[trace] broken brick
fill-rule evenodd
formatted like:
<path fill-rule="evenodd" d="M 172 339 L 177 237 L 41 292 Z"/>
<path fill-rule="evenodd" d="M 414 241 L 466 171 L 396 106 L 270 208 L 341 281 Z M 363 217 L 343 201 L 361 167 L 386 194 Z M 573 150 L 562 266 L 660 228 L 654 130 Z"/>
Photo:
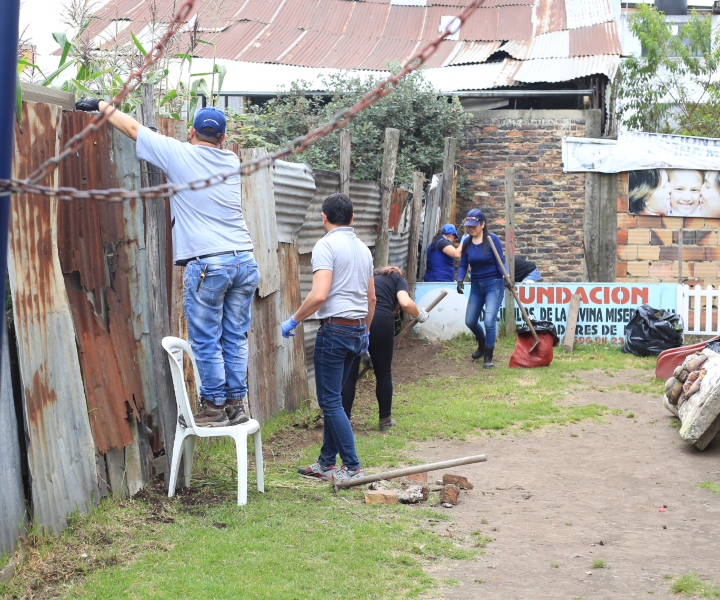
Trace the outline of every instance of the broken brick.
<path fill-rule="evenodd" d="M 457 486 L 462 489 L 472 490 L 474 486 L 468 481 L 466 477 L 458 475 L 449 474 L 445 474 L 443 477 L 443 484 L 446 485 L 452 484 Z"/>
<path fill-rule="evenodd" d="M 413 474 L 407 476 L 407 479 L 413 481 L 423 483 L 427 483 L 427 472 L 423 472 L 421 473 Z"/>
<path fill-rule="evenodd" d="M 441 503 L 457 504 L 459 500 L 460 488 L 455 485 L 451 484 L 444 487 L 441 493 Z"/>
<path fill-rule="evenodd" d="M 364 495 L 366 504 L 398 504 L 398 490 L 365 490 Z"/>

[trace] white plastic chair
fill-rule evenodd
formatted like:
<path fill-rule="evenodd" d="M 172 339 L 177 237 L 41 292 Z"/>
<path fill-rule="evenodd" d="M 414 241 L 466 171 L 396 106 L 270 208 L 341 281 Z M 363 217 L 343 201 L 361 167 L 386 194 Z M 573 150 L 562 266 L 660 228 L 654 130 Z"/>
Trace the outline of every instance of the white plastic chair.
<path fill-rule="evenodd" d="M 178 415 L 183 415 L 188 427 L 184 427 L 177 422 L 169 485 L 168 496 L 172 497 L 175 492 L 181 458 L 185 455 L 184 468 L 184 485 L 189 488 L 193 455 L 196 448 L 199 437 L 210 437 L 229 436 L 235 439 L 238 464 L 238 506 L 246 505 L 247 501 L 247 436 L 253 434 L 255 453 L 258 491 L 264 493 L 263 458 L 260 425 L 254 418 L 239 425 L 220 427 L 200 427 L 196 426 L 186 388 L 183 367 L 183 353 L 187 354 L 192 362 L 198 394 L 201 382 L 193 352 L 188 342 L 176 337 L 169 336 L 163 338 L 162 345 L 168 353 L 178 411 Z"/>

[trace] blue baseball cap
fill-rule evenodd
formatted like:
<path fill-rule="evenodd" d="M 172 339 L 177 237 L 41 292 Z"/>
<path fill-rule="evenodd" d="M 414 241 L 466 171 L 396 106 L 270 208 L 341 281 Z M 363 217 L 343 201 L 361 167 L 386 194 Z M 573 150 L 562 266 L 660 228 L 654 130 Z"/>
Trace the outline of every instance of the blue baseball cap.
<path fill-rule="evenodd" d="M 449 223 L 447 223 L 441 228 L 441 232 L 445 235 L 450 234 L 454 234 L 456 238 L 460 239 L 459 238 L 458 234 L 455 226 Z"/>
<path fill-rule="evenodd" d="M 226 126 L 226 118 L 224 113 L 220 110 L 214 107 L 207 107 L 201 109 L 197 112 L 193 122 L 194 129 L 199 133 L 206 135 L 214 135 L 219 138 L 225 134 Z M 210 128 L 212 132 L 206 131 L 206 128 Z"/>
<path fill-rule="evenodd" d="M 473 227 L 478 225 L 482 222 L 487 222 L 484 213 L 479 209 L 472 209 L 468 212 L 464 226 L 468 226 Z"/>

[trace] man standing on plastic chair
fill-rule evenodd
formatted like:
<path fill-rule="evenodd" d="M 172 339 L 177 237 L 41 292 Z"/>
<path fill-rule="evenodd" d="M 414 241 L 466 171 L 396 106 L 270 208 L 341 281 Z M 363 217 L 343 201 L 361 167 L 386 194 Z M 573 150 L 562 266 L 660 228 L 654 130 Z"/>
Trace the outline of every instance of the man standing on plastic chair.
<path fill-rule="evenodd" d="M 244 409 L 243 399 L 247 392 L 246 377 L 248 354 L 247 334 L 250 324 L 251 300 L 261 277 L 252 252 L 253 247 L 241 206 L 240 174 L 216 186 L 175 193 L 171 198 L 174 263 L 185 267 L 183 305 L 191 344 L 196 360 L 201 381 L 199 412 L 193 416 L 197 426 L 208 427 L 234 425 L 249 421 Z M 198 111 L 190 129 L 189 144 L 159 134 L 141 125 L 130 116 L 97 99 L 85 99 L 76 104 L 76 110 L 110 112 L 109 120 L 111 125 L 137 142 L 137 157 L 159 167 L 173 185 L 207 178 L 214 174 L 239 170 L 240 164 L 237 155 L 221 147 L 226 138 L 226 119 L 223 112 L 215 108 L 204 108 Z"/>
<path fill-rule="evenodd" d="M 311 291 L 295 314 L 281 325 L 282 335 L 287 338 L 295 335 L 292 331 L 301 322 L 316 313 L 321 322 L 313 354 L 318 402 L 324 417 L 323 442 L 319 458 L 314 464 L 298 469 L 300 475 L 316 479 L 342 481 L 364 476 L 356 453 L 354 436 L 350 422 L 343 408 L 341 392 L 355 357 L 367 351 L 369 340 L 369 326 L 372 320 L 376 302 L 373 274 L 373 260 L 370 251 L 356 236 L 351 226 L 354 218 L 352 201 L 344 194 L 332 194 L 322 204 L 322 218 L 326 235 L 316 243 L 312 253 L 313 282 Z M 339 470 L 335 468 L 337 453 L 344 464 Z"/>

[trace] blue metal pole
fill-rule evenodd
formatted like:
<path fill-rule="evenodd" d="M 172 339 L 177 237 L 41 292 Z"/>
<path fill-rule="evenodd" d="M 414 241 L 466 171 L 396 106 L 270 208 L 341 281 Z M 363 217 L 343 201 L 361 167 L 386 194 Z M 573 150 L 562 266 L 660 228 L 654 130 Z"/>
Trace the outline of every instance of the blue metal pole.
<path fill-rule="evenodd" d="M 0 133 L 0 179 L 7 179 L 11 177 L 14 146 L 18 40 L 19 30 L 19 10 L 20 0 L 0 0 Z M 2 302 L 2 317 L 4 319 L 7 270 L 7 254 L 11 196 L 8 194 L 0 196 L 0 298 Z M 2 345 L 3 327 L 0 327 L 0 348 Z M 0 366 L 0 378 L 2 374 Z"/>

